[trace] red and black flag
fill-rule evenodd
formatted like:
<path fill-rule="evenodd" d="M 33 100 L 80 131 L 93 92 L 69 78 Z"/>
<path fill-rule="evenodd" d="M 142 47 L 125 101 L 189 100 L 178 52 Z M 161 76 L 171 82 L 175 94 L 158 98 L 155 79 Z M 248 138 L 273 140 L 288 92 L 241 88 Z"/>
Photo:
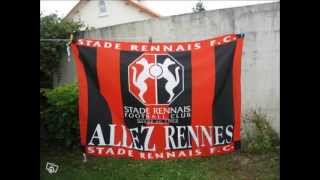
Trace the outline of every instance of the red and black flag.
<path fill-rule="evenodd" d="M 179 158 L 202 157 L 233 152 L 240 148 L 240 124 L 241 104 L 240 99 L 241 95 L 240 90 L 241 60 L 243 35 L 231 34 L 225 36 L 199 41 L 178 43 L 145 43 L 115 42 L 100 40 L 78 39 L 71 45 L 77 70 L 79 89 L 79 115 L 81 142 L 87 155 L 118 157 L 127 157 L 135 159 L 174 159 Z"/>

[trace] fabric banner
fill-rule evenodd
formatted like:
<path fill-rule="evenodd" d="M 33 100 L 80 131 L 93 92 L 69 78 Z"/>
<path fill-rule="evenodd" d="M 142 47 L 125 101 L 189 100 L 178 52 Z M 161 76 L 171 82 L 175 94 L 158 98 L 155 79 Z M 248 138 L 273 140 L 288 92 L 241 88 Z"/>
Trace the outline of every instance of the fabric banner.
<path fill-rule="evenodd" d="M 240 148 L 240 133 L 241 95 L 240 90 L 241 60 L 243 41 L 243 35 L 229 34 L 220 37 L 199 41 L 190 42 L 158 43 L 115 42 L 102 40 L 76 39 L 71 45 L 77 71 L 79 90 L 79 116 L 81 143 L 87 155 L 111 157 L 122 157 L 145 160 L 157 160 L 198 157 L 204 157 L 233 152 Z"/>

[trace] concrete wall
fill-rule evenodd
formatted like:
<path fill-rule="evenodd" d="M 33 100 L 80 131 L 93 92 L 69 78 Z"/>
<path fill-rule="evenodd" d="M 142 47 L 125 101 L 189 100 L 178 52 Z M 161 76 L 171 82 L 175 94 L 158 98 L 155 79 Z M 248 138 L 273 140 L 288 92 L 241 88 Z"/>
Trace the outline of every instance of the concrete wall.
<path fill-rule="evenodd" d="M 280 39 L 280 2 L 274 3 L 262 4 L 250 6 L 209 11 L 195 14 L 186 14 L 168 17 L 157 20 L 150 20 L 114 26 L 100 29 L 84 33 L 84 36 L 90 38 L 115 40 L 124 41 L 147 41 L 150 35 L 154 42 L 165 41 L 163 42 L 184 41 L 188 41 L 204 39 L 227 33 L 245 33 L 242 69 L 242 113 L 259 109 L 267 114 L 270 120 L 272 126 L 279 134 L 280 130 Z M 62 76 L 59 82 L 61 84 L 75 80 L 74 72 L 75 72 L 73 63 L 67 64 L 63 61 L 61 66 Z"/>
<path fill-rule="evenodd" d="M 80 21 L 89 26 L 90 27 L 98 28 L 103 27 L 126 23 L 130 22 L 146 20 L 152 18 L 151 16 L 130 5 L 126 4 L 126 2 L 125 1 L 117 0 L 108 0 L 104 1 L 106 2 L 107 13 L 103 15 L 100 14 L 99 5 L 99 1 L 97 0 L 92 0 L 94 1 L 89 1 L 82 7 L 80 11 L 76 13 L 72 16 L 72 20 L 75 21 Z"/>

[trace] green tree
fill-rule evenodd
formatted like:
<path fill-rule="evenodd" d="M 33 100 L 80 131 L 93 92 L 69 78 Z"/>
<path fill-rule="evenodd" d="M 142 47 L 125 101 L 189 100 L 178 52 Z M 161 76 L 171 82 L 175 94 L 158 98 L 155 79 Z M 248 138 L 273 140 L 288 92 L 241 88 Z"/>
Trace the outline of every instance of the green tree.
<path fill-rule="evenodd" d="M 66 42 L 62 41 L 40 41 L 40 88 L 52 88 L 53 82 L 53 77 L 56 72 L 57 74 L 58 66 L 59 68 L 59 63 L 66 54 Z M 68 33 L 75 31 L 77 31 L 82 27 L 82 23 L 64 21 L 56 14 L 52 14 L 45 16 L 40 12 L 40 39 L 68 39 L 69 37 Z"/>
<path fill-rule="evenodd" d="M 45 136 L 46 132 L 45 128 L 41 122 L 44 118 L 44 113 L 48 107 L 47 97 L 44 95 L 45 89 L 51 89 L 53 86 L 53 80 L 54 74 L 58 72 L 59 62 L 65 57 L 66 53 L 66 46 L 67 42 L 63 41 L 40 41 L 40 115 L 41 119 L 40 124 L 42 134 L 40 134 L 41 139 L 46 139 Z M 52 14 L 45 16 L 40 12 L 40 39 L 68 39 L 71 32 L 80 30 L 84 26 L 80 23 L 63 21 L 63 19 L 59 17 L 55 14 Z"/>
<path fill-rule="evenodd" d="M 203 4 L 202 0 L 199 0 L 196 4 L 194 8 L 193 6 L 193 11 L 194 13 L 199 12 L 205 11 L 206 10 Z"/>

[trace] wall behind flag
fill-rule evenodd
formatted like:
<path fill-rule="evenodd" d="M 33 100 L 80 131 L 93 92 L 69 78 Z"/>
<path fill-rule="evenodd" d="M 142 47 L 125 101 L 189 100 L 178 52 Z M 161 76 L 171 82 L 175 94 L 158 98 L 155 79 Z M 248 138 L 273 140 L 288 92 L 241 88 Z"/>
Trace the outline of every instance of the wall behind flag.
<path fill-rule="evenodd" d="M 157 19 L 124 24 L 98 29 L 92 31 L 84 32 L 83 37 L 91 39 L 100 39 L 137 42 L 142 41 L 148 42 L 151 36 L 153 42 L 195 41 L 205 39 L 214 36 L 230 33 L 245 33 L 245 40 L 243 53 L 242 70 L 242 114 L 251 110 L 258 109 L 267 114 L 270 120 L 272 128 L 280 135 L 280 2 L 272 3 L 208 11 L 200 13 L 190 14 L 185 14 Z M 59 85 L 75 81 L 76 77 L 73 61 L 69 63 L 61 60 L 60 77 L 54 84 Z"/>

